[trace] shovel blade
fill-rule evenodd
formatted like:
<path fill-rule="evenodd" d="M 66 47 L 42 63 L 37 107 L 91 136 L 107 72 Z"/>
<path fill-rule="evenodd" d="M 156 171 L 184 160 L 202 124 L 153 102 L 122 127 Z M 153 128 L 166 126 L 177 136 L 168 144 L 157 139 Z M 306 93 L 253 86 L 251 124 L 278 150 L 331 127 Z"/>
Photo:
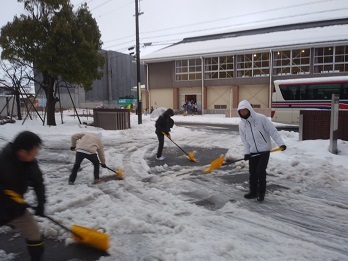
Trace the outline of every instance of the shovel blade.
<path fill-rule="evenodd" d="M 106 234 L 92 229 L 81 226 L 75 225 L 74 224 L 71 228 L 72 233 L 73 232 L 72 236 L 76 242 L 104 251 L 105 251 L 110 247 L 109 242 L 109 235 Z M 77 234 L 78 236 L 75 235 Z"/>
<path fill-rule="evenodd" d="M 225 158 L 224 157 L 223 155 L 222 157 L 220 157 L 211 162 L 210 166 L 206 169 L 202 171 L 206 173 L 207 173 L 213 170 L 222 166 Z"/>
<path fill-rule="evenodd" d="M 194 153 L 193 152 L 189 152 L 188 155 L 189 159 L 193 162 L 196 162 L 196 159 L 194 157 Z"/>
<path fill-rule="evenodd" d="M 124 177 L 120 167 L 117 167 L 117 168 L 116 172 L 115 172 L 118 177 L 122 180 L 124 179 Z"/>

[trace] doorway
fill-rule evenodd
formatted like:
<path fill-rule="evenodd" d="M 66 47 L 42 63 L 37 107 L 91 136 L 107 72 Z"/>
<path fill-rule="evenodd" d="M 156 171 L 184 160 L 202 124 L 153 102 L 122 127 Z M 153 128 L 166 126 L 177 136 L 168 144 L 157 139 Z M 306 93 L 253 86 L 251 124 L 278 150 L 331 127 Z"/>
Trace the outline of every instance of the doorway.
<path fill-rule="evenodd" d="M 196 112 L 198 111 L 197 100 L 197 95 L 185 95 L 185 102 L 183 106 L 185 111 L 189 111 Z"/>

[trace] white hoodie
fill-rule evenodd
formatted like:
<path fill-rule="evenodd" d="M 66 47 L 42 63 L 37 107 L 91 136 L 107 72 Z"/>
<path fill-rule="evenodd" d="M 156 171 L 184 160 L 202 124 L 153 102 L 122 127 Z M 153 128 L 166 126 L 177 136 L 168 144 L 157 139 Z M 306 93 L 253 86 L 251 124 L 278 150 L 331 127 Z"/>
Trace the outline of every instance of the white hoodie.
<path fill-rule="evenodd" d="M 285 145 L 284 141 L 283 141 L 274 125 L 265 115 L 255 112 L 248 101 L 244 100 L 239 103 L 238 108 L 238 112 L 242 109 L 248 109 L 250 112 L 250 116 L 246 119 L 241 118 L 239 126 L 239 131 L 244 147 L 244 154 L 264 152 L 268 151 L 272 149 L 271 138 L 275 141 L 278 146 Z"/>

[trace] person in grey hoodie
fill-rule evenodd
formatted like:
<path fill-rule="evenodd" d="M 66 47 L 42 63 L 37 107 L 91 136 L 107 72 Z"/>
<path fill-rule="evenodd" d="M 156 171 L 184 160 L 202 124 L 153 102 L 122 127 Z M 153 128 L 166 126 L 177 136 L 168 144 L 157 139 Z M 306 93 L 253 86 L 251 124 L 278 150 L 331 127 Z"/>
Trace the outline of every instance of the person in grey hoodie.
<path fill-rule="evenodd" d="M 245 198 L 250 199 L 257 198 L 258 201 L 263 201 L 265 196 L 266 188 L 266 176 L 267 174 L 266 170 L 270 155 L 270 151 L 272 148 L 271 137 L 275 142 L 283 151 L 287 148 L 279 133 L 272 122 L 265 115 L 255 112 L 248 101 L 244 100 L 238 104 L 238 112 L 241 119 L 239 126 L 239 131 L 242 142 L 244 146 L 244 160 L 249 160 L 249 184 L 250 192 L 244 195 Z"/>
<path fill-rule="evenodd" d="M 75 163 L 70 176 L 69 177 L 69 184 L 73 185 L 76 179 L 77 173 L 81 163 L 85 158 L 92 162 L 94 166 L 94 183 L 98 183 L 102 181 L 99 178 L 99 164 L 104 168 L 106 168 L 105 161 L 104 147 L 101 138 L 102 134 L 100 133 L 94 134 L 96 133 L 81 132 L 83 133 L 77 133 L 71 136 L 71 150 L 74 151 L 76 150 L 76 154 Z"/>

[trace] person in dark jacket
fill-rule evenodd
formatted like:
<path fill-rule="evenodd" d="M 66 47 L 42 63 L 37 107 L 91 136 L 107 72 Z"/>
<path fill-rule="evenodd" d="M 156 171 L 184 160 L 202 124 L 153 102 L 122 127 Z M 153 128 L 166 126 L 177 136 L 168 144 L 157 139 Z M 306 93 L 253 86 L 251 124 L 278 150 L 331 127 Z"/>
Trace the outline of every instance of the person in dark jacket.
<path fill-rule="evenodd" d="M 39 136 L 29 131 L 25 131 L 18 134 L 12 143 L 8 143 L 3 149 L 0 154 L 0 226 L 8 225 L 17 229 L 26 239 L 28 251 L 32 261 L 38 261 L 43 260 L 44 245 L 40 230 L 37 222 L 32 215 L 27 209 L 27 205 L 23 203 L 19 203 L 14 200 L 8 195 L 7 191 L 12 191 L 23 197 L 29 186 L 34 188 L 37 198 L 37 207 L 35 207 L 35 215 L 44 216 L 44 206 L 46 201 L 45 192 L 45 187 L 43 181 L 43 176 L 36 160 L 42 141 Z"/>
<path fill-rule="evenodd" d="M 159 144 L 156 157 L 157 160 L 162 160 L 166 159 L 162 156 L 162 154 L 164 143 L 164 137 L 163 133 L 164 133 L 169 137 L 167 138 L 171 138 L 170 134 L 170 130 L 174 125 L 174 120 L 170 117 L 174 115 L 174 111 L 171 109 L 167 109 L 163 114 L 159 116 L 157 120 L 155 125 L 156 129 L 155 133 L 156 133 L 158 138 Z"/>
<path fill-rule="evenodd" d="M 285 144 L 274 125 L 265 115 L 255 112 L 248 101 L 244 100 L 239 103 L 238 112 L 241 118 L 239 125 L 239 131 L 242 142 L 244 146 L 244 160 L 249 160 L 249 184 L 250 192 L 244 195 L 245 198 L 250 199 L 257 198 L 258 201 L 263 201 L 265 196 L 266 188 L 266 170 L 270 155 L 270 151 L 272 148 L 271 137 L 283 151 L 286 149 Z"/>

